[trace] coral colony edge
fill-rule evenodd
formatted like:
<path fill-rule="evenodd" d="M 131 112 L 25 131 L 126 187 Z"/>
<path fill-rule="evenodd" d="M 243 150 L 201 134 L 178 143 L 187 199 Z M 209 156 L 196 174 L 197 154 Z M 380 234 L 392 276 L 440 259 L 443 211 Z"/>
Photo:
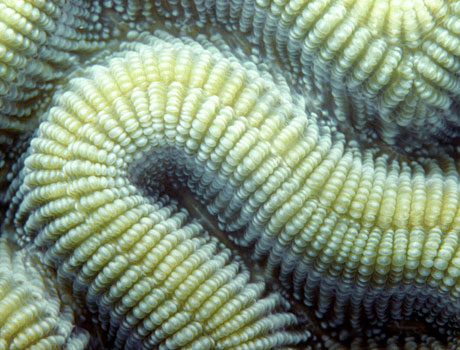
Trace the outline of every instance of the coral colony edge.
<path fill-rule="evenodd" d="M 460 1 L 431 0 L 0 0 L 0 350 L 88 349 L 201 350 L 387 349 L 460 350 L 460 182 L 459 178 L 460 86 Z"/>

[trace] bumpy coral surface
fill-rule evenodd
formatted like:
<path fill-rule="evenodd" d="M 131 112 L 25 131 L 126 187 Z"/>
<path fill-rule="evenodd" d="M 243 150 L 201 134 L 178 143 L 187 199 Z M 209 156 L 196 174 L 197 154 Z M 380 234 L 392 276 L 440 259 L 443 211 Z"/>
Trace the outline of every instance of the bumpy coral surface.
<path fill-rule="evenodd" d="M 45 267 L 38 261 L 38 255 L 25 250 L 13 251 L 13 247 L 3 236 L 0 242 L 0 349 L 19 350 L 48 350 L 52 349 L 83 350 L 88 343 L 88 334 L 82 330 L 75 330 L 73 312 L 71 308 L 71 298 L 57 290 L 52 273 L 46 271 Z"/>
<path fill-rule="evenodd" d="M 41 55 L 24 56 L 31 68 L 29 75 L 7 63 L 6 91 L 35 91 L 31 96 L 4 94 L 5 120 L 21 121 L 24 114 L 43 121 L 26 151 L 32 123 L 16 129 L 0 126 L 0 132 L 18 141 L 20 148 L 7 154 L 7 183 L 16 177 L 0 202 L 9 206 L 4 228 L 17 244 L 35 249 L 41 262 L 58 270 L 58 288 L 72 288 L 75 303 L 103 329 L 110 347 L 130 349 L 339 349 L 455 349 L 459 347 L 460 247 L 459 167 L 456 146 L 458 130 L 458 59 L 460 11 L 459 1 L 324 0 L 152 1 L 82 1 L 81 14 L 77 2 L 1 2 L 12 14 L 4 32 L 19 32 L 15 12 L 37 7 L 35 14 L 47 13 L 58 30 L 48 32 L 40 48 L 54 47 L 49 59 Z M 164 193 L 179 193 L 186 189 L 204 206 L 233 245 L 232 251 Z M 121 35 L 114 52 L 100 52 L 109 32 Z M 50 65 L 49 74 L 37 75 L 35 61 Z M 84 61 L 82 53 L 98 51 L 97 58 Z M 51 92 L 55 93 L 50 108 L 42 114 Z M 293 310 L 296 301 L 307 306 L 307 310 Z M 10 54 L 18 57 L 19 47 L 14 46 Z M 69 47 L 60 35 L 76 44 Z M 262 283 L 259 268 L 269 287 Z M 170 30 L 175 36 L 154 28 Z M 38 104 L 27 110 L 31 100 Z M 237 252 L 252 265 L 250 269 Z"/>
<path fill-rule="evenodd" d="M 45 261 L 59 267 L 60 278 L 73 280 L 74 295 L 95 312 L 117 348 L 204 349 L 269 349 L 296 344 L 308 338 L 310 332 L 290 332 L 282 330 L 298 323 L 293 314 L 275 312 L 282 299 L 276 294 L 262 298 L 263 283 L 250 283 L 248 270 L 214 239 L 209 238 L 198 223 L 187 222 L 185 213 L 175 209 L 174 205 L 142 195 L 130 180 L 130 166 L 149 153 L 153 147 L 163 147 L 175 140 L 179 121 L 187 121 L 173 115 L 177 110 L 181 92 L 189 97 L 188 128 L 182 131 L 183 144 L 191 145 L 200 138 L 199 130 L 208 129 L 204 121 L 215 118 L 213 112 L 219 103 L 233 105 L 231 85 L 222 85 L 221 70 L 234 66 L 242 84 L 248 74 L 264 85 L 256 72 L 247 72 L 238 64 L 213 55 L 199 47 L 190 48 L 179 42 L 172 46 L 153 38 L 148 46 L 141 44 L 122 45 L 124 50 L 107 59 L 107 67 L 97 65 L 89 69 L 84 76 L 70 81 L 69 90 L 58 95 L 32 146 L 23 175 L 25 184 L 13 202 L 21 202 L 14 221 L 20 233 L 18 241 L 27 243 L 31 238 L 37 246 L 46 247 Z M 227 96 L 227 101 L 219 102 L 219 95 Z M 202 107 L 194 102 L 202 100 Z M 171 103 L 164 99 L 169 95 Z"/>
<path fill-rule="evenodd" d="M 221 25 L 232 31 L 236 30 L 247 33 L 250 41 L 265 52 L 267 59 L 282 63 L 286 73 L 293 76 L 309 98 L 311 103 L 327 118 L 337 120 L 343 131 L 355 134 L 363 144 L 369 145 L 379 139 L 398 149 L 408 152 L 434 152 L 436 148 L 455 149 L 452 144 L 458 136 L 460 123 L 459 116 L 459 26 L 460 2 L 439 0 L 256 0 L 234 1 L 218 0 L 204 1 L 193 0 L 189 1 L 128 1 L 126 5 L 113 6 L 123 13 L 126 20 L 133 23 L 145 17 L 153 22 L 159 17 L 176 21 L 185 19 L 189 23 L 205 27 L 209 22 Z"/>
<path fill-rule="evenodd" d="M 19 135 L 32 133 L 38 124 L 40 112 L 46 108 L 55 85 L 65 78 L 65 72 L 78 66 L 85 54 L 101 50 L 117 31 L 113 29 L 109 21 L 103 20 L 100 16 L 103 6 L 97 1 L 71 0 L 1 0 L 0 6 L 0 189 L 11 164 L 20 153 L 14 148 L 23 148 L 24 139 Z"/>

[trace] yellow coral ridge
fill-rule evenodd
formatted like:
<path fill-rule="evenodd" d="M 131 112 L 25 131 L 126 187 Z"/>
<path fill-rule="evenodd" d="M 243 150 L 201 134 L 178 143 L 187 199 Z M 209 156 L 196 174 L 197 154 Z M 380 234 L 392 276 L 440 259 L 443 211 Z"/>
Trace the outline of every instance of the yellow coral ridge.
<path fill-rule="evenodd" d="M 144 36 L 146 44 L 128 43 L 103 66 L 96 65 L 70 82 L 68 90 L 59 94 L 32 144 L 20 187 L 9 214 L 18 231 L 17 240 L 47 247 L 47 261 L 61 265 L 61 274 L 75 277 L 74 291 L 83 298 L 89 285 L 86 299 L 112 333 L 120 327 L 117 344 L 136 344 L 146 336 L 149 344 L 173 344 L 174 348 L 198 341 L 220 348 L 238 348 L 236 343 L 259 342 L 247 338 L 249 332 L 269 348 L 287 341 L 285 335 L 267 336 L 267 330 L 292 323 L 286 315 L 259 322 L 250 314 L 233 322 L 221 306 L 243 293 L 230 280 L 245 279 L 234 263 L 226 266 L 216 248 L 197 237 L 202 227 L 185 223 L 183 214 L 160 202 L 152 204 L 146 193 L 156 198 L 164 174 L 174 183 L 188 186 L 218 219 L 233 240 L 242 245 L 255 245 L 255 258 L 268 256 L 267 274 L 277 267 L 281 282 L 333 326 L 344 323 L 349 309 L 352 326 L 361 327 L 363 319 L 379 326 L 391 320 L 425 318 L 429 323 L 458 329 L 460 284 L 459 215 L 459 182 L 456 162 L 447 157 L 439 161 L 422 159 L 408 163 L 360 149 L 341 134 L 303 113 L 302 100 L 281 82 L 276 89 L 268 73 L 259 73 L 249 61 L 244 68 L 230 53 L 224 58 L 216 49 L 204 50 L 190 39 L 179 40 L 160 32 L 171 44 Z M 137 331 L 129 339 L 127 330 L 136 327 Z M 247 306 L 257 316 L 259 306 Z M 241 327 L 240 335 L 229 335 Z"/>
<path fill-rule="evenodd" d="M 56 105 L 51 108 L 46 121 L 41 124 L 40 135 L 32 141 L 32 151 L 26 162 L 24 186 L 13 201 L 19 205 L 15 223 L 22 222 L 24 235 L 16 237 L 23 243 L 33 238 L 36 245 L 47 248 L 44 260 L 59 268 L 59 278 L 72 282 L 74 296 L 80 304 L 95 312 L 116 348 L 133 349 L 277 349 L 304 341 L 309 337 L 309 331 L 288 331 L 299 322 L 293 314 L 280 312 L 281 297 L 275 293 L 262 298 L 263 284 L 249 281 L 250 275 L 245 265 L 217 240 L 206 235 L 200 224 L 187 221 L 187 214 L 162 197 L 146 196 L 133 182 L 139 162 L 155 148 L 174 144 L 176 137 L 183 136 L 184 146 L 190 151 L 200 145 L 201 133 L 207 129 L 223 99 L 227 98 L 231 118 L 234 95 L 244 86 L 247 71 L 235 61 L 221 61 L 195 43 L 189 47 L 178 41 L 172 46 L 159 39 L 152 39 L 151 45 L 138 44 L 122 44 L 122 51 L 113 55 L 104 66 L 95 65 L 81 77 L 71 80 L 68 90 L 56 97 Z M 232 87 L 223 82 L 229 69 L 237 69 Z M 259 76 L 257 82 L 250 90 L 266 85 Z M 178 123 L 183 123 L 183 131 L 177 132 Z M 189 103 L 182 106 L 184 97 Z"/>
<path fill-rule="evenodd" d="M 75 333 L 73 312 L 69 304 L 62 301 L 51 276 L 38 260 L 38 255 L 24 250 L 14 252 L 4 237 L 0 240 L 0 349 L 11 350 L 47 350 L 51 349 L 84 350 L 88 342 L 88 334 L 80 330 Z"/>
<path fill-rule="evenodd" d="M 0 0 L 0 164 L 0 187 L 4 183 L 8 169 L 6 165 L 13 163 L 22 149 L 25 141 L 21 134 L 31 134 L 38 125 L 38 114 L 45 109 L 50 99 L 50 92 L 58 82 L 64 78 L 66 70 L 80 63 L 82 55 L 101 50 L 116 32 L 111 23 L 102 17 L 102 7 L 95 1 L 73 0 Z"/>
<path fill-rule="evenodd" d="M 94 51 L 102 48 L 109 37 L 109 28 L 103 25 L 99 17 L 101 7 L 94 2 L 73 1 L 68 4 L 61 0 L 47 1 L 25 0 L 1 0 L 0 8 L 0 113 L 2 117 L 0 126 L 2 130 L 21 130 L 27 126 L 19 127 L 21 122 L 17 117 L 29 116 L 38 106 L 44 97 L 42 92 L 51 89 L 51 83 L 62 76 L 64 69 L 78 62 L 78 54 Z"/>
<path fill-rule="evenodd" d="M 329 119 L 335 119 L 339 127 L 358 136 L 361 142 L 372 143 L 377 135 L 389 144 L 410 152 L 428 147 L 436 149 L 436 145 L 441 144 L 450 148 L 450 142 L 459 136 L 459 107 L 460 81 L 459 77 L 460 17 L 460 2 L 441 0 L 242 0 L 172 1 L 147 1 L 140 5 L 135 1 L 128 1 L 125 6 L 112 6 L 123 12 L 126 20 L 136 24 L 143 16 L 152 21 L 158 16 L 170 19 L 174 24 L 179 18 L 203 28 L 210 23 L 218 23 L 231 31 L 247 32 L 252 43 L 264 50 L 270 60 L 281 62 L 287 74 L 291 73 L 300 78 L 299 83 L 306 90 L 305 96 L 310 99 L 310 106 Z"/>

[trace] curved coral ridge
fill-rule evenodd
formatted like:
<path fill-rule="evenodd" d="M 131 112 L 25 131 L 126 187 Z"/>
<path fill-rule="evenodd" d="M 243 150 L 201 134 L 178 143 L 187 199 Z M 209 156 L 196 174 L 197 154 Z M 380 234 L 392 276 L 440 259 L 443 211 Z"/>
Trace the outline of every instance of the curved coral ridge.
<path fill-rule="evenodd" d="M 17 154 L 14 148 L 25 142 L 16 135 L 33 132 L 38 123 L 37 113 L 46 107 L 55 84 L 64 77 L 65 71 L 80 64 L 82 55 L 102 49 L 116 31 L 109 22 L 101 18 L 102 5 L 97 1 L 72 0 L 0 0 L 0 168 L 0 185 L 4 180 L 4 172 Z"/>
<path fill-rule="evenodd" d="M 74 316 L 67 296 L 65 297 L 57 290 L 53 279 L 38 260 L 37 256 L 26 250 L 14 251 L 4 237 L 0 241 L 0 349 L 17 350 L 48 350 L 52 349 L 75 350 L 84 350 L 88 342 L 88 334 L 80 330 L 74 332 Z"/>
<path fill-rule="evenodd" d="M 92 66 L 84 76 L 70 80 L 68 91 L 57 96 L 45 122 L 41 124 L 37 138 L 33 139 L 31 153 L 25 162 L 24 184 L 14 201 L 21 200 L 14 222 L 25 235 L 17 238 L 21 243 L 33 239 L 35 245 L 48 248 L 44 259 L 58 268 L 60 278 L 73 281 L 74 296 L 95 313 L 117 348 L 131 349 L 157 347 L 162 349 L 278 349 L 287 344 L 294 345 L 308 338 L 309 331 L 291 332 L 283 330 L 297 324 L 297 319 L 293 314 L 279 312 L 280 296 L 275 293 L 262 298 L 263 284 L 249 282 L 249 273 L 242 263 L 214 239 L 204 234 L 200 224 L 186 221 L 186 215 L 172 204 L 142 196 L 129 180 L 129 165 L 148 154 L 152 147 L 158 147 L 174 140 L 177 118 L 165 111 L 175 112 L 181 91 L 189 96 L 189 119 L 198 118 L 192 123 L 196 128 L 202 114 L 194 114 L 204 98 L 203 118 L 210 117 L 205 111 L 219 101 L 219 96 L 227 94 L 229 112 L 233 103 L 229 84 L 223 84 L 223 71 L 233 66 L 242 83 L 250 76 L 257 80 L 260 89 L 267 90 L 267 85 L 255 71 L 246 71 L 240 64 L 217 57 L 197 46 L 188 47 L 178 41 L 172 46 L 156 38 L 149 44 L 123 44 L 121 51 L 108 60 L 106 66 Z M 189 144 L 200 135 L 187 129 L 183 131 L 184 143 Z M 169 94 L 171 101 L 166 103 L 165 94 Z M 271 96 L 277 92 L 266 92 Z"/>
<path fill-rule="evenodd" d="M 18 208 L 13 220 L 19 233 L 17 240 L 50 247 L 46 256 L 55 264 L 67 257 L 62 269 L 64 274 L 75 271 L 82 286 L 91 285 L 89 295 L 103 293 L 133 259 L 137 262 L 146 253 L 144 248 L 131 257 L 118 262 L 117 252 L 142 243 L 141 228 L 129 229 L 143 217 L 148 217 L 150 205 L 133 184 L 137 182 L 155 188 L 157 173 L 169 169 L 170 178 L 186 184 L 217 216 L 226 232 L 238 232 L 232 237 L 241 245 L 255 244 L 255 257 L 268 256 L 267 270 L 280 269 L 279 278 L 332 326 L 344 323 L 349 306 L 352 326 L 361 328 L 363 319 L 382 326 L 386 321 L 422 317 L 438 326 L 458 328 L 459 259 L 458 240 L 458 178 L 454 161 L 449 158 L 407 163 L 361 150 L 352 142 L 348 144 L 343 136 L 304 114 L 301 103 L 286 85 L 276 89 L 265 72 L 261 77 L 248 62 L 245 69 L 234 59 L 225 59 L 216 51 L 204 51 L 189 39 L 178 40 L 160 32 L 173 44 L 172 48 L 157 39 L 144 38 L 149 45 L 123 44 L 125 50 L 116 54 L 106 67 L 94 66 L 86 76 L 72 80 L 68 91 L 58 95 L 46 121 L 40 127 L 39 137 L 33 140 L 31 152 L 25 163 L 24 182 L 13 202 Z M 100 280 L 95 276 L 109 264 L 121 264 L 120 271 Z M 120 299 L 106 301 L 111 306 Z"/>
<path fill-rule="evenodd" d="M 180 20 L 203 27 L 210 23 L 218 23 L 231 31 L 236 30 L 250 34 L 250 39 L 255 45 L 263 48 L 268 58 L 282 63 L 287 74 L 292 73 L 300 78 L 299 82 L 310 101 L 326 118 L 336 119 L 338 126 L 357 135 L 361 142 L 371 144 L 377 135 L 387 143 L 410 152 L 430 147 L 434 151 L 440 142 L 448 149 L 459 133 L 459 92 L 460 2 L 440 0 L 254 0 L 237 1 L 217 0 L 216 1 L 147 1 L 141 4 L 129 0 L 126 5 L 116 7 L 123 13 L 126 20 L 134 23 L 144 16 L 153 22 L 157 18 L 170 18 L 174 22 Z"/>
<path fill-rule="evenodd" d="M 256 257 L 268 256 L 267 275 L 280 271 L 280 279 L 332 326 L 343 323 L 350 306 L 352 310 L 352 324 L 359 327 L 363 318 L 377 324 L 392 320 L 426 317 L 428 322 L 458 330 L 458 277 L 459 273 L 458 234 L 458 164 L 448 156 L 433 160 L 422 158 L 402 161 L 374 150 L 364 151 L 335 131 L 334 123 L 321 126 L 313 116 L 291 117 L 290 108 L 300 115 L 298 102 L 287 89 L 280 88 L 280 96 L 266 95 L 266 89 L 258 101 L 259 87 L 255 88 L 256 117 L 269 116 L 267 124 L 274 119 L 283 122 L 268 127 L 275 136 L 268 140 L 259 138 L 264 131 L 254 133 L 248 125 L 233 127 L 234 116 L 226 117 L 232 125 L 224 125 L 226 139 L 206 141 L 216 144 L 233 143 L 237 149 L 215 154 L 203 140 L 191 140 L 196 152 L 187 152 L 186 142 L 171 136 L 178 115 L 166 109 L 182 110 L 181 97 L 184 92 L 175 82 L 159 95 L 173 104 L 163 106 L 169 119 L 157 135 L 164 139 L 151 150 L 152 155 L 133 162 L 123 172 L 126 181 L 158 188 L 159 173 L 167 173 L 175 183 L 189 186 L 240 244 L 256 246 Z M 103 2 L 120 13 L 134 28 L 140 16 L 146 16 L 151 24 L 159 18 L 183 19 L 202 27 L 209 22 L 224 24 L 228 29 L 251 33 L 251 41 L 266 50 L 268 57 L 290 68 L 307 90 L 304 96 L 320 116 L 350 122 L 367 134 L 360 139 L 373 139 L 375 131 L 387 142 L 413 150 L 434 136 L 451 142 L 457 135 L 458 63 L 458 1 L 411 2 L 355 1 L 350 8 L 346 1 L 186 1 Z M 40 171 L 40 166 L 55 167 L 48 156 L 63 145 L 40 148 L 44 156 L 30 156 L 36 183 L 26 181 L 12 206 L 21 205 L 16 221 L 25 243 L 40 230 L 36 242 L 47 247 L 49 262 L 56 264 L 72 255 L 68 248 L 63 256 L 57 257 L 53 239 L 53 226 L 63 221 L 52 217 L 64 207 L 64 217 L 72 217 L 69 202 L 55 200 L 54 196 L 63 190 L 58 170 Z M 100 309 L 101 323 L 110 328 L 107 314 L 113 310 L 112 305 L 100 307 L 101 289 L 88 301 L 91 311 Z M 442 348 L 436 340 L 424 337 L 413 340 L 395 340 L 400 346 Z M 25 126 L 13 127 L 18 119 L 2 118 L 3 142 L 9 142 L 10 131 L 25 132 Z M 71 90 L 91 106 L 91 98 L 80 84 L 93 78 L 74 79 Z M 83 294 L 99 272 L 94 270 L 90 278 L 76 283 L 76 294 L 81 303 L 85 303 Z M 57 11 L 77 11 L 70 3 L 35 1 L 35 6 L 57 6 Z M 101 28 L 101 18 L 90 17 L 94 25 L 78 27 L 90 37 Z M 47 97 L 39 79 L 32 78 L 38 93 L 31 97 L 44 102 Z M 199 121 L 196 129 L 185 122 L 194 137 L 211 129 Z M 10 52 L 8 57 L 16 59 L 3 65 L 10 78 L 19 55 Z M 111 335 L 123 320 L 123 329 L 128 330 L 133 320 L 118 315 Z M 60 275 L 66 277 L 84 274 L 79 268 L 67 270 L 63 267 Z M 83 48 L 74 46 L 75 55 L 64 46 L 54 48 L 75 58 Z M 238 86 L 238 79 L 216 74 L 218 84 L 230 81 Z M 21 106 L 23 100 L 6 97 L 6 106 Z M 14 82 L 24 71 L 5 84 L 19 90 L 26 87 Z M 24 6 L 25 2 L 2 1 L 2 6 Z M 20 38 L 12 26 L 4 38 Z M 325 336 L 323 342 L 332 348 L 340 346 Z M 455 348 L 459 338 L 450 337 L 448 347 Z M 98 14 L 99 2 L 85 8 Z M 73 113 L 71 106 L 61 106 L 61 97 L 56 97 L 57 105 Z M 156 204 L 175 213 L 174 204 Z M 243 87 L 227 88 L 239 97 Z M 275 142 L 285 131 L 288 141 Z M 102 101 L 116 92 L 102 92 Z M 101 165 L 90 165 L 91 171 L 100 171 Z M 75 181 L 79 174 L 69 170 L 70 177 Z M 286 113 L 285 117 L 274 117 L 269 114 Z M 371 123 L 376 119 L 379 125 L 376 131 Z M 387 16 L 375 16 L 376 11 L 383 11 Z M 179 136 L 184 130 L 181 124 L 176 131 Z M 146 178 L 142 166 L 153 179 Z M 235 156 L 245 161 L 238 165 Z M 366 346 L 373 347 L 371 336 Z M 263 149 L 274 144 L 273 151 Z M 114 145 L 118 152 L 125 147 Z M 389 338 L 388 348 L 395 347 Z M 117 139 L 118 128 L 111 137 Z M 274 155 L 284 159 L 272 161 Z M 139 112 L 130 104 L 131 112 Z M 243 85 L 250 90 L 246 80 Z"/>

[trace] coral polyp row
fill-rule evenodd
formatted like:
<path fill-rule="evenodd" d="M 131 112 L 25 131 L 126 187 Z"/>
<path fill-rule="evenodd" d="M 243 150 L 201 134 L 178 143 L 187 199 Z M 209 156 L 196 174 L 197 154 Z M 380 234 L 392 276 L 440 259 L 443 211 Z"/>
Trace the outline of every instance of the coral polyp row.
<path fill-rule="evenodd" d="M 450 143 L 459 136 L 459 73 L 458 62 L 460 2 L 439 0 L 432 1 L 342 0 L 290 0 L 258 1 L 254 0 L 236 1 L 214 0 L 210 1 L 147 1 L 142 4 L 132 1 L 112 6 L 134 27 L 143 17 L 152 23 L 163 17 L 172 23 L 183 22 L 187 25 L 205 27 L 213 24 L 233 32 L 247 33 L 254 46 L 263 50 L 268 59 L 282 64 L 286 73 L 296 77 L 312 107 L 318 110 L 326 118 L 336 120 L 338 126 L 369 146 L 378 138 L 400 151 L 411 152 L 437 153 L 438 146 L 450 151 L 456 150 Z"/>
<path fill-rule="evenodd" d="M 5 180 L 6 174 L 17 155 L 15 148 L 23 147 L 25 133 L 29 139 L 38 124 L 40 115 L 49 103 L 54 86 L 65 78 L 65 72 L 81 63 L 83 55 L 88 55 L 105 47 L 109 41 L 119 32 L 107 18 L 103 18 L 100 1 L 60 0 L 0 0 L 0 148 L 0 186 Z"/>
<path fill-rule="evenodd" d="M 70 80 L 67 91 L 56 95 L 55 102 L 31 143 L 31 149 L 21 176 L 24 182 L 12 202 L 17 211 L 12 219 L 17 229 L 16 239 L 21 244 L 31 243 L 45 250 L 44 261 L 58 269 L 58 280 L 64 285 L 70 285 L 77 303 L 95 314 L 115 349 L 280 349 L 304 342 L 311 336 L 308 330 L 302 329 L 296 316 L 283 310 L 282 304 L 286 304 L 278 293 L 267 294 L 263 283 L 253 278 L 244 263 L 214 238 L 208 236 L 199 223 L 188 219 L 187 214 L 164 196 L 145 196 L 130 181 L 130 165 L 148 154 L 152 148 L 165 141 L 164 121 L 170 119 L 163 114 L 162 92 L 178 87 L 194 89 L 191 85 L 199 84 L 201 77 L 207 79 L 208 70 L 212 65 L 218 70 L 225 67 L 201 47 L 190 48 L 180 43 L 172 45 L 153 38 L 150 46 L 138 43 L 121 45 L 122 51 L 116 53 L 102 65 L 94 65 L 81 77 Z M 222 76 L 217 72 L 213 84 L 218 91 Z"/>
<path fill-rule="evenodd" d="M 0 77 L 0 86 L 1 106 L 0 110 L 2 130 L 21 131 L 28 123 L 17 117 L 27 117 L 43 103 L 44 92 L 51 89 L 54 82 L 62 77 L 65 69 L 79 62 L 79 55 L 102 49 L 112 33 L 110 29 L 100 18 L 101 6 L 97 1 L 87 2 L 74 0 L 67 3 L 61 0 L 49 1 L 4 0 L 0 1 L 0 60 L 2 69 Z"/>
<path fill-rule="evenodd" d="M 18 251 L 16 247 L 6 240 L 4 235 L 0 241 L 0 349 L 11 350 L 48 350 L 52 349 L 75 350 L 84 350 L 88 344 L 89 336 L 86 331 L 74 327 L 74 313 L 71 307 L 72 298 L 62 290 L 58 291 L 55 283 L 53 274 L 47 271 L 45 266 L 39 262 L 39 253 L 25 250 Z"/>
<path fill-rule="evenodd" d="M 417 333 L 409 336 L 393 336 L 389 337 L 383 333 L 365 338 L 361 336 L 357 337 L 347 344 L 343 344 L 332 338 L 326 335 L 321 338 L 316 349 L 320 350 L 324 349 L 333 350 L 359 350 L 363 349 L 372 350 L 396 350 L 400 349 L 421 350 L 456 350 L 460 345 L 460 341 L 457 337 L 449 336 L 446 342 L 442 342 L 432 336 L 418 332 L 414 332 Z"/>
<path fill-rule="evenodd" d="M 157 35 L 168 41 L 141 35 L 142 43 L 124 43 L 108 62 L 89 68 L 83 76 L 71 80 L 67 90 L 56 95 L 55 101 L 33 142 L 18 182 L 23 182 L 12 201 L 8 220 L 14 224 L 19 244 L 33 243 L 47 249 L 46 260 L 59 268 L 62 278 L 75 280 L 73 287 L 78 300 L 100 315 L 100 322 L 108 329 L 124 329 L 117 347 L 162 344 L 180 347 L 206 334 L 206 344 L 224 348 L 240 348 L 226 337 L 242 342 L 266 342 L 265 349 L 304 339 L 303 335 L 270 331 L 295 323 L 291 316 L 275 314 L 254 322 L 260 332 L 247 331 L 253 324 L 232 323 L 218 311 L 211 330 L 186 313 L 178 324 L 185 328 L 176 329 L 167 322 L 160 326 L 157 308 L 172 313 L 203 309 L 201 301 L 186 307 L 185 297 L 196 301 L 199 282 L 188 288 L 187 276 L 208 258 L 222 254 L 203 236 L 200 224 L 187 222 L 183 213 L 160 201 L 153 201 L 164 175 L 175 185 L 187 186 L 218 220 L 235 243 L 253 248 L 252 258 L 266 259 L 266 275 L 278 277 L 282 284 L 316 312 L 332 328 L 348 322 L 358 330 L 368 323 L 380 326 L 406 319 L 421 319 L 444 332 L 458 331 L 460 255 L 458 247 L 459 185 L 455 161 L 447 157 L 439 161 L 423 159 L 409 163 L 363 150 L 334 129 L 305 114 L 301 98 L 289 90 L 287 83 L 275 85 L 268 72 L 260 73 L 252 62 L 240 64 L 236 58 L 203 48 L 190 38 L 176 39 L 160 31 Z M 237 277 L 239 267 L 231 276 L 224 273 L 223 282 Z M 225 271 L 235 264 L 228 262 L 216 269 Z M 222 329 L 241 334 L 236 339 Z M 183 287 L 187 296 L 174 294 Z M 194 267 L 186 267 L 190 256 Z M 127 329 L 136 330 L 129 339 Z M 228 296 L 220 300 L 217 305 L 226 303 Z M 180 301 L 170 303 L 172 295 Z"/>

